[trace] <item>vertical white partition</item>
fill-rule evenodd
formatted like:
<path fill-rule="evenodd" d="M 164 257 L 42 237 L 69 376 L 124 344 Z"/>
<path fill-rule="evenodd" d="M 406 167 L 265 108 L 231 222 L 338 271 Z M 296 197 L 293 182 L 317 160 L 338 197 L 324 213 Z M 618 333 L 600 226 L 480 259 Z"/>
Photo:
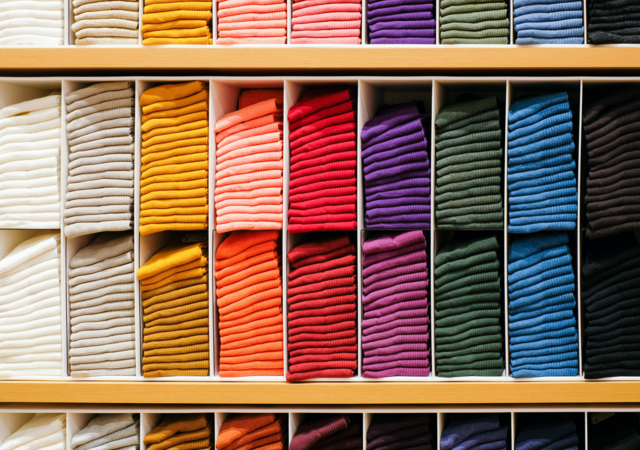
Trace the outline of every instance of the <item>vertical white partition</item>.
<path fill-rule="evenodd" d="M 77 433 L 85 427 L 86 427 L 89 422 L 98 415 L 93 413 L 85 412 L 68 412 L 66 418 L 67 422 L 66 439 L 66 450 L 71 450 L 72 448 L 71 442 L 76 433 Z"/>
<path fill-rule="evenodd" d="M 146 445 L 144 442 L 144 438 L 158 425 L 159 425 L 165 414 L 158 412 L 142 412 L 140 415 L 140 450 L 146 450 Z"/>

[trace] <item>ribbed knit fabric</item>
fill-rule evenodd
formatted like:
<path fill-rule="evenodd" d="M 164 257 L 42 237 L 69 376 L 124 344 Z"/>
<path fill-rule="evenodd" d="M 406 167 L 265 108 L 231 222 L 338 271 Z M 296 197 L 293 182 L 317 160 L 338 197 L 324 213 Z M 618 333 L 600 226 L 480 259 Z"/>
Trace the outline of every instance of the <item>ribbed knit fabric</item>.
<path fill-rule="evenodd" d="M 588 30 L 588 43 L 593 44 L 636 44 L 640 42 L 640 38 L 638 34 L 638 28 L 640 27 L 638 3 L 634 0 L 619 0 L 615 1 L 599 0 L 590 0 L 587 4 Z"/>
<path fill-rule="evenodd" d="M 589 444 L 589 448 L 596 450 L 623 450 L 636 448 L 640 448 L 640 422 L 636 413 L 630 413 L 618 412 L 613 415 L 602 420 L 594 424 L 589 420 L 588 436 Z"/>
<path fill-rule="evenodd" d="M 516 437 L 515 446 L 515 450 L 540 450 L 550 448 L 578 448 L 578 439 L 576 426 L 569 414 L 565 413 L 543 413 L 539 414 L 531 414 L 523 415 L 522 419 L 523 425 L 520 431 Z M 559 447 L 554 444 L 565 441 L 568 441 Z"/>
<path fill-rule="evenodd" d="M 99 414 L 89 422 L 86 426 L 75 434 L 71 440 L 71 446 L 73 450 L 80 450 L 101 449 L 108 450 L 124 448 L 131 450 L 139 449 L 140 439 L 140 423 L 139 414 L 123 413 L 121 414 Z"/>
<path fill-rule="evenodd" d="M 148 377 L 185 376 L 205 376 L 209 374 L 209 307 L 207 245 L 202 243 L 188 244 L 182 235 L 176 234 L 168 244 L 149 259 L 137 272 L 142 300 L 144 329 L 143 330 L 143 376 Z"/>
<path fill-rule="evenodd" d="M 144 235 L 167 230 L 200 230 L 208 227 L 208 138 L 209 134 L 208 111 L 208 91 L 205 83 L 198 81 L 157 86 L 144 92 L 139 100 L 143 113 L 141 129 L 142 133 L 141 204 L 140 233 Z"/>
<path fill-rule="evenodd" d="M 440 5 L 440 44 L 459 44 L 504 45 L 509 44 L 509 30 L 510 26 L 508 6 L 506 1 L 484 2 L 479 2 L 452 0 L 443 0 Z"/>
<path fill-rule="evenodd" d="M 302 450 L 357 449 L 362 448 L 363 433 L 362 432 L 362 415 L 358 414 L 308 414 L 298 427 L 289 445 L 290 450 Z"/>
<path fill-rule="evenodd" d="M 6 106 L 0 110 L 0 228 L 45 229 L 60 229 L 60 194 L 61 98 L 59 94 L 54 92 L 48 96 Z"/>
<path fill-rule="evenodd" d="M 363 363 L 364 376 L 368 378 L 377 378 L 393 376 L 428 376 L 430 372 L 430 327 L 428 293 L 428 276 L 426 242 L 423 231 L 412 231 L 401 233 L 391 233 L 374 236 L 363 243 L 363 267 L 367 269 L 367 275 L 363 277 L 364 288 L 363 292 L 364 318 L 362 325 L 364 358 Z M 395 312 L 384 315 L 379 313 L 389 306 L 393 306 Z M 417 308 L 415 298 L 422 300 Z"/>
<path fill-rule="evenodd" d="M 62 413 L 36 413 L 34 417 L 12 434 L 5 438 L 0 445 L 0 449 L 5 450 L 27 449 L 32 450 L 48 449 L 53 448 L 64 450 L 66 449 L 66 414 Z"/>
<path fill-rule="evenodd" d="M 64 3 L 60 1 L 35 0 L 27 2 L 6 2 L 2 5 L 0 20 L 0 45 L 18 46 L 36 46 L 40 47 L 59 46 L 64 45 Z"/>
<path fill-rule="evenodd" d="M 381 414 L 375 413 L 373 417 L 366 434 L 366 450 L 378 450 L 398 448 L 413 448 L 418 446 L 422 448 L 430 450 L 436 448 L 436 443 L 433 434 L 433 423 L 429 414 L 393 414 L 389 413 Z"/>
<path fill-rule="evenodd" d="M 368 2 L 367 18 L 370 43 L 374 45 L 395 44 L 435 44 L 435 8 L 433 0 L 376 0 Z"/>
<path fill-rule="evenodd" d="M 293 29 L 291 37 L 291 44 L 360 44 L 362 0 L 294 0 L 292 18 Z M 336 20 L 339 15 L 350 18 L 350 20 Z"/>
<path fill-rule="evenodd" d="M 363 126 L 363 136 L 368 137 L 363 143 L 362 156 L 363 160 L 365 199 L 365 224 L 368 229 L 430 229 L 430 173 L 429 150 L 423 123 L 429 123 L 429 118 L 425 116 L 423 103 L 412 102 L 404 104 L 380 107 L 375 116 Z M 397 178 L 402 178 L 402 185 L 422 186 L 411 191 L 398 188 Z"/>
<path fill-rule="evenodd" d="M 82 138 L 84 146 L 82 150 L 70 145 L 67 186 L 67 192 L 64 211 L 65 235 L 69 238 L 106 231 L 119 231 L 130 230 L 133 225 L 133 193 L 134 173 L 133 169 L 134 137 L 134 91 L 132 81 L 98 83 L 72 92 L 66 95 L 67 123 L 67 139 L 70 144 Z M 100 131 L 117 129 L 123 140 L 122 145 L 113 145 L 101 136 Z M 84 201 L 78 203 L 79 194 Z"/>
<path fill-rule="evenodd" d="M 74 32 L 76 37 L 75 45 L 138 45 L 138 33 L 139 5 L 138 0 L 114 1 L 103 0 L 95 2 L 85 2 L 81 0 L 73 0 L 73 8 L 74 22 L 71 28 Z"/>
<path fill-rule="evenodd" d="M 437 375 L 445 377 L 476 376 L 501 376 L 504 370 L 502 324 L 501 313 L 502 309 L 500 271 L 498 240 L 494 237 L 466 240 L 455 239 L 440 249 L 435 259 L 435 337 L 436 347 L 435 351 Z"/>
<path fill-rule="evenodd" d="M 542 0 L 519 0 L 514 3 L 513 13 L 516 36 L 516 44 L 584 44 L 583 9 L 582 1 L 567 1 L 555 3 L 546 3 Z"/>
<path fill-rule="evenodd" d="M 144 442 L 149 450 L 163 450 L 176 447 L 197 450 L 204 450 L 212 448 L 214 440 L 213 421 L 212 415 L 201 413 L 191 413 L 189 414 L 166 414 L 160 423 L 145 436 Z"/>
<path fill-rule="evenodd" d="M 356 250 L 347 235 L 333 233 L 320 237 L 311 235 L 308 241 L 291 249 L 288 253 L 288 259 L 293 269 L 288 273 L 288 327 L 289 371 L 287 375 L 287 381 L 300 381 L 313 378 L 348 378 L 353 376 L 357 368 L 356 323 Z"/>
<path fill-rule="evenodd" d="M 508 421 L 506 417 L 502 417 L 495 413 L 457 413 L 448 415 L 440 440 L 440 448 L 444 450 L 461 449 L 482 448 L 482 444 L 495 443 L 491 448 L 500 449 L 508 447 L 509 429 Z"/>
<path fill-rule="evenodd" d="M 589 90 L 585 94 L 585 114 L 583 118 L 584 136 L 588 158 L 588 172 L 585 201 L 588 221 L 587 236 L 592 239 L 640 229 L 640 204 L 636 192 L 640 183 L 636 173 L 639 166 L 638 161 L 640 146 L 636 138 L 640 116 L 640 92 L 635 88 L 625 86 L 614 90 L 610 88 Z"/>
<path fill-rule="evenodd" d="M 578 337 L 575 313 L 576 303 L 574 295 L 575 287 L 571 252 L 568 245 L 569 240 L 566 234 L 538 234 L 514 240 L 509 249 L 508 283 L 509 287 L 509 331 L 511 376 L 518 378 L 529 378 L 547 376 L 578 376 Z"/>
<path fill-rule="evenodd" d="M 218 28 L 217 45 L 247 44 L 251 45 L 278 44 L 286 44 L 287 26 L 287 4 L 282 0 L 225 0 L 217 3 Z"/>
<path fill-rule="evenodd" d="M 213 41 L 211 27 L 213 2 L 181 0 L 172 2 L 158 1 L 145 1 L 144 13 L 142 19 L 143 45 L 211 45 Z"/>
<path fill-rule="evenodd" d="M 442 109 L 436 118 L 436 219 L 439 229 L 503 229 L 503 203 L 501 194 L 502 174 L 503 137 L 500 119 L 502 115 L 495 96 L 478 99 L 475 95 L 461 95 L 454 103 Z"/>
<path fill-rule="evenodd" d="M 356 103 L 355 92 L 347 89 L 327 87 L 311 89 L 305 92 L 301 100 L 289 109 L 288 116 L 290 127 L 289 141 L 292 159 L 290 169 L 289 196 L 290 204 L 288 212 L 289 220 L 288 230 L 293 233 L 317 231 L 332 231 L 351 230 L 357 227 L 355 188 L 356 184 Z"/>
<path fill-rule="evenodd" d="M 282 229 L 283 211 L 282 186 L 283 152 L 283 132 L 282 111 L 283 91 L 279 89 L 244 90 L 239 97 L 240 110 L 225 114 L 216 124 L 216 148 L 217 158 L 215 207 L 216 205 L 216 231 L 221 232 L 257 229 Z"/>
<path fill-rule="evenodd" d="M 640 272 L 640 246 L 632 233 L 619 235 L 588 243 L 590 249 L 583 264 L 583 297 L 586 310 L 584 317 L 586 322 L 585 335 L 586 358 L 584 364 L 585 378 L 598 378 L 618 376 L 633 376 L 640 373 L 640 365 L 638 355 L 638 340 L 636 329 L 640 323 L 640 303 L 637 299 L 638 279 Z"/>
<path fill-rule="evenodd" d="M 60 232 L 41 231 L 14 247 L 4 258 L 0 259 L 0 378 L 32 377 L 36 376 L 62 376 L 65 364 L 62 360 L 62 305 L 60 287 Z"/>
<path fill-rule="evenodd" d="M 266 376 L 284 376 L 282 295 L 281 266 L 280 247 L 281 237 L 279 231 L 234 231 L 218 246 L 216 254 L 216 269 L 217 299 L 220 339 L 220 366 L 219 375 L 223 377 Z"/>
<path fill-rule="evenodd" d="M 258 413 L 256 414 L 242 414 L 232 415 L 223 422 L 219 432 L 216 447 L 217 450 L 228 450 L 243 449 L 250 450 L 260 448 L 277 450 L 281 450 L 286 447 L 286 441 L 288 438 L 288 431 L 286 415 L 266 413 Z"/>
<path fill-rule="evenodd" d="M 111 376 L 135 376 L 135 339 L 126 331 L 110 333 L 115 342 L 111 345 L 105 345 L 104 341 L 80 338 L 83 332 L 92 327 L 116 319 L 122 324 L 134 324 L 134 284 L 135 280 L 133 259 L 134 239 L 132 233 L 103 233 L 95 236 L 91 243 L 78 251 L 71 259 L 69 265 L 70 333 L 69 365 L 72 377 Z"/>
<path fill-rule="evenodd" d="M 509 111 L 508 178 L 509 202 L 509 222 L 508 231 L 512 233 L 532 233 L 540 231 L 565 230 L 572 230 L 576 228 L 577 216 L 577 203 L 576 164 L 572 155 L 574 150 L 572 114 L 566 91 L 527 99 L 513 103 Z"/>

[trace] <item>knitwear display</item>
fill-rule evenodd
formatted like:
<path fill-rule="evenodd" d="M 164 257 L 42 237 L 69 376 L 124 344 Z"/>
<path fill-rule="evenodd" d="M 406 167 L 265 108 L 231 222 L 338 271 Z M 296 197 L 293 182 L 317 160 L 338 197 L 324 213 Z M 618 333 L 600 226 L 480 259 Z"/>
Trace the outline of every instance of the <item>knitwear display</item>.
<path fill-rule="evenodd" d="M 144 0 L 144 13 L 142 17 L 142 24 L 141 31 L 143 35 L 142 45 L 209 45 L 213 43 L 211 28 L 213 14 L 213 2 L 204 0 Z M 187 122 L 181 120 L 178 124 L 186 124 Z M 156 101 L 165 101 L 161 98 Z M 160 126 L 173 126 L 169 124 Z M 171 100 L 176 100 L 175 96 Z"/>
<path fill-rule="evenodd" d="M 363 298 L 364 316 L 362 322 L 363 376 L 367 378 L 378 378 L 400 376 L 428 377 L 430 373 L 430 320 L 429 315 L 427 249 L 426 240 L 422 230 L 378 235 L 368 239 L 363 244 Z"/>
<path fill-rule="evenodd" d="M 319 414 L 307 414 L 297 429 L 289 445 L 289 450 L 313 450 L 362 449 L 363 445 L 362 414 Z"/>
<path fill-rule="evenodd" d="M 0 7 L 0 45 L 17 46 L 35 46 L 39 47 L 60 46 L 64 45 L 64 33 L 65 25 L 64 0 L 4 0 Z"/>
<path fill-rule="evenodd" d="M 0 228 L 43 229 L 59 229 L 61 216 L 60 193 L 61 116 L 61 95 L 57 91 L 47 96 L 9 105 L 0 109 Z"/>
<path fill-rule="evenodd" d="M 367 229 L 429 229 L 431 214 L 429 145 L 426 136 L 428 134 L 430 118 L 424 114 L 425 108 L 423 102 L 410 102 L 402 104 L 385 105 L 378 109 L 376 116 L 365 124 L 362 130 L 362 156 L 364 180 L 365 225 Z"/>
<path fill-rule="evenodd" d="M 357 319 L 356 249 L 348 235 L 334 233 L 326 235 L 310 236 L 308 241 L 291 249 L 287 256 L 290 267 L 288 275 L 288 335 L 289 369 L 286 377 L 288 381 L 301 381 L 314 378 L 349 378 L 355 375 L 357 368 Z"/>
<path fill-rule="evenodd" d="M 283 96 L 283 89 L 244 90 L 239 97 L 240 110 L 226 114 L 215 123 L 216 139 L 216 180 L 215 193 L 216 231 L 222 233 L 237 230 L 282 230 L 283 216 L 283 120 L 282 110 Z"/>
<path fill-rule="evenodd" d="M 588 32 L 588 44 L 636 44 L 640 43 L 640 9 L 637 0 L 590 0 L 587 2 Z"/>
<path fill-rule="evenodd" d="M 33 418 L 4 440 L 0 445 L 0 450 L 36 450 L 47 449 L 66 450 L 66 413 L 36 413 Z"/>
<path fill-rule="evenodd" d="M 179 84 L 169 84 L 157 86 L 146 90 L 139 99 L 143 115 L 141 120 L 142 142 L 142 156 L 140 201 L 141 205 L 140 222 L 140 234 L 145 235 L 170 230 L 201 230 L 208 227 L 209 136 L 209 94 L 206 83 L 199 81 L 192 81 Z"/>
<path fill-rule="evenodd" d="M 285 44 L 287 40 L 287 4 L 285 0 L 225 0 L 217 2 L 217 19 L 218 27 L 216 45 L 247 44 L 253 45 L 276 44 Z"/>
<path fill-rule="evenodd" d="M 640 449 L 640 422 L 637 413 L 616 412 L 610 416 L 589 426 L 588 431 L 588 435 L 589 449 L 596 450 L 636 450 Z"/>
<path fill-rule="evenodd" d="M 533 413 L 525 415 L 521 420 L 524 424 L 516 437 L 515 446 L 515 450 L 573 449 L 585 448 L 579 446 L 579 441 L 575 423 L 567 413 Z"/>
<path fill-rule="evenodd" d="M 295 233 L 318 231 L 340 231 L 353 230 L 357 228 L 356 197 L 356 172 L 357 162 L 356 139 L 357 94 L 354 90 L 332 87 L 308 89 L 304 94 L 301 100 L 290 108 L 288 113 L 289 127 L 289 145 L 291 153 L 289 183 L 288 232 Z"/>
<path fill-rule="evenodd" d="M 462 94 L 456 101 L 442 109 L 436 117 L 436 221 L 438 229 L 503 229 L 504 223 L 502 190 L 503 176 L 503 154 L 502 113 L 495 96 L 480 98 L 474 95 Z"/>
<path fill-rule="evenodd" d="M 82 429 L 75 434 L 71 440 L 71 446 L 72 450 L 114 450 L 118 449 L 129 450 L 138 450 L 140 447 L 140 419 L 138 414 L 124 413 L 118 414 L 99 414 L 95 417 Z"/>
<path fill-rule="evenodd" d="M 469 0 L 441 0 L 440 7 L 440 44 L 489 45 L 509 45 L 510 25 L 508 3 L 504 0 L 487 1 Z"/>
<path fill-rule="evenodd" d="M 437 446 L 430 414 L 405 414 L 377 413 L 374 414 L 366 434 L 366 450 L 420 449 L 425 450 L 435 450 Z"/>
<path fill-rule="evenodd" d="M 373 45 L 396 44 L 428 44 L 432 45 L 436 43 L 436 31 L 435 0 L 368 0 L 367 5 L 367 23 L 369 31 L 369 43 Z"/>
<path fill-rule="evenodd" d="M 585 95 L 585 105 L 583 117 L 583 140 L 586 144 L 588 168 L 585 202 L 587 223 L 587 237 L 593 239 L 629 231 L 636 231 L 640 229 L 640 199 L 637 195 L 640 187 L 640 179 L 637 175 L 640 167 L 640 141 L 636 138 L 640 127 L 640 90 L 634 87 L 623 85 L 587 91 Z"/>
<path fill-rule="evenodd" d="M 62 328 L 64 303 L 61 294 L 60 232 L 39 231 L 32 237 L 17 245 L 4 258 L 0 259 L 0 378 L 20 378 L 38 376 L 50 376 L 61 377 L 64 373 Z"/>
<path fill-rule="evenodd" d="M 527 98 L 513 103 L 509 111 L 508 160 L 509 220 L 508 230 L 511 233 L 533 233 L 541 231 L 564 230 L 572 230 L 576 228 L 578 207 L 576 173 L 576 163 L 573 156 L 575 149 L 572 115 L 567 92 Z"/>
<path fill-rule="evenodd" d="M 67 185 L 64 214 L 65 236 L 72 238 L 93 233 L 131 230 L 133 226 L 134 171 L 134 82 L 123 81 L 99 83 L 74 91 L 66 95 L 67 140 L 69 144 L 69 157 Z M 117 137 L 117 145 L 112 139 Z"/>
<path fill-rule="evenodd" d="M 282 450 L 287 448 L 286 443 L 288 440 L 288 427 L 287 416 L 283 414 L 261 413 L 256 413 L 252 414 L 235 414 L 225 419 L 220 428 L 216 442 L 216 450 L 235 450 L 237 449 L 248 450 L 258 449 L 263 450 Z"/>
<path fill-rule="evenodd" d="M 583 364 L 585 377 L 589 379 L 620 376 L 640 376 L 640 353 L 638 345 L 640 344 L 640 302 L 637 294 L 640 283 L 640 245 L 632 233 L 626 233 L 592 242 L 583 262 L 582 292 L 585 326 L 584 337 L 585 359 Z"/>
<path fill-rule="evenodd" d="M 538 234 L 519 238 L 510 244 L 508 256 L 509 320 L 509 337 L 511 376 L 517 378 L 572 376 L 578 376 L 578 352 L 579 348 L 576 316 L 575 281 L 572 263 L 573 259 L 567 234 Z"/>
<path fill-rule="evenodd" d="M 139 0 L 97 0 L 89 2 L 82 0 L 73 0 L 73 9 L 74 23 L 70 26 L 75 35 L 75 45 L 138 45 L 139 41 L 138 25 L 139 21 Z M 153 4 L 153 0 L 147 0 L 146 5 Z"/>
<path fill-rule="evenodd" d="M 536 44 L 583 44 L 584 40 L 583 11 L 583 4 L 581 0 L 556 2 L 548 2 L 544 0 L 515 0 L 513 5 L 514 27 L 517 45 Z"/>
<path fill-rule="evenodd" d="M 214 419 L 211 414 L 199 413 L 177 413 L 173 414 L 166 414 L 160 423 L 147 434 L 144 438 L 147 450 L 181 449 L 198 450 L 209 450 L 213 447 L 214 439 L 214 434 L 213 425 Z"/>
<path fill-rule="evenodd" d="M 292 25 L 291 44 L 361 44 L 362 0 L 294 0 L 292 7 Z"/>
<path fill-rule="evenodd" d="M 68 280 L 70 312 L 69 326 L 70 332 L 69 364 L 71 377 L 118 376 L 136 376 L 136 364 L 135 334 L 131 329 L 135 327 L 134 300 L 134 284 L 135 280 L 134 257 L 134 238 L 131 232 L 103 233 L 95 236 L 91 243 L 78 251 L 69 262 Z M 108 330 L 108 339 L 93 335 L 100 330 Z"/>
<path fill-rule="evenodd" d="M 508 420 L 495 413 L 457 413 L 449 415 L 444 427 L 440 440 L 440 450 L 485 449 L 505 450 L 510 447 L 510 428 Z"/>
<path fill-rule="evenodd" d="M 219 375 L 223 377 L 268 376 L 284 376 L 282 295 L 281 262 L 281 237 L 279 231 L 234 231 L 218 246 L 215 259 L 217 295 L 220 340 L 220 358 Z"/>
<path fill-rule="evenodd" d="M 502 376 L 504 371 L 502 316 L 502 288 L 498 241 L 496 236 L 470 239 L 461 239 L 455 238 L 438 251 L 435 260 L 435 354 L 437 375 L 445 377 L 484 376 Z"/>
<path fill-rule="evenodd" d="M 137 275 L 140 284 L 143 312 L 143 352 L 142 367 L 144 377 L 191 376 L 208 376 L 210 367 L 208 266 L 207 243 L 189 243 L 194 240 L 188 235 L 175 234 L 169 243 L 154 255 L 138 270 Z"/>

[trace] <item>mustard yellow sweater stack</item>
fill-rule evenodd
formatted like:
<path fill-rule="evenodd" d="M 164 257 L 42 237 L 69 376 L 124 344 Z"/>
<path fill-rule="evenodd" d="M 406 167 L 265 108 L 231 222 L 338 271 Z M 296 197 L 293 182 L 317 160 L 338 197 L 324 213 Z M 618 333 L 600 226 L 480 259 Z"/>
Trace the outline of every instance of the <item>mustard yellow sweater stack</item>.
<path fill-rule="evenodd" d="M 169 414 L 165 415 L 161 423 L 145 436 L 144 440 L 147 450 L 210 450 L 214 445 L 214 439 L 212 431 L 212 416 L 202 413 L 193 413 L 191 414 Z"/>
<path fill-rule="evenodd" d="M 212 15 L 212 2 L 208 0 L 146 0 L 142 20 L 143 45 L 212 45 L 211 25 Z"/>

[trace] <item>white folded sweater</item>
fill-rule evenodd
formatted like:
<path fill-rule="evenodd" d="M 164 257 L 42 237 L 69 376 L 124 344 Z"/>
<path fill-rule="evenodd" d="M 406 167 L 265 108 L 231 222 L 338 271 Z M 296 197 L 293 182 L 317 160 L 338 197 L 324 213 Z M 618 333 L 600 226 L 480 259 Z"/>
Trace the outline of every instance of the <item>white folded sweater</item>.
<path fill-rule="evenodd" d="M 52 439 L 51 443 L 64 442 L 66 429 L 66 415 L 63 413 L 38 413 L 26 424 L 6 439 L 0 445 L 0 450 L 37 450 L 43 447 L 36 444 L 43 439 L 46 441 Z"/>

